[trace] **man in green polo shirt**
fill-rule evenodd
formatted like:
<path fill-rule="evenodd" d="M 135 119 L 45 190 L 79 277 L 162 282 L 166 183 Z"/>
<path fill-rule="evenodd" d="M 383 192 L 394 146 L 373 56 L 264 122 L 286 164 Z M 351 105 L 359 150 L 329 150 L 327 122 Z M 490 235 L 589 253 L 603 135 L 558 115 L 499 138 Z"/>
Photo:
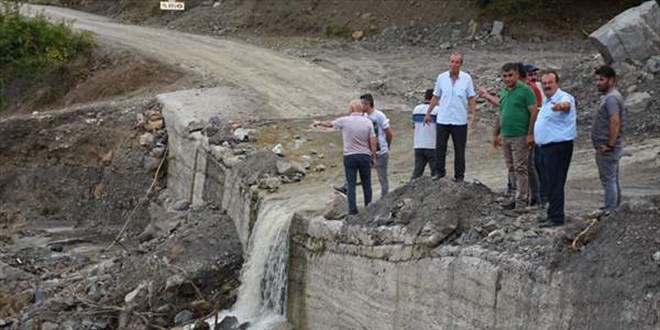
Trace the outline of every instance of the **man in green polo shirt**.
<path fill-rule="evenodd" d="M 533 130 L 537 114 L 537 101 L 533 90 L 523 82 L 519 81 L 518 67 L 516 63 L 506 63 L 502 69 L 502 77 L 505 87 L 501 90 L 499 98 L 500 110 L 500 120 L 496 121 L 492 145 L 496 148 L 502 146 L 503 155 L 510 175 L 515 174 L 517 190 L 515 199 L 502 206 L 507 209 L 518 209 L 523 210 L 528 204 L 529 191 L 528 176 L 528 159 L 530 148 L 534 145 Z"/>

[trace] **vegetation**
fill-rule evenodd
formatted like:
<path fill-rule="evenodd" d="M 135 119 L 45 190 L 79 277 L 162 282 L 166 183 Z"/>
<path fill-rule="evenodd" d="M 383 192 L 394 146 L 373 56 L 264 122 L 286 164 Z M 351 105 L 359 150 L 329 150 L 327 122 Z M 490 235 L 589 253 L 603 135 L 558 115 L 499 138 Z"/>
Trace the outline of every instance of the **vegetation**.
<path fill-rule="evenodd" d="M 72 63 L 81 58 L 89 58 L 96 44 L 95 36 L 89 31 L 78 32 L 73 30 L 70 22 L 50 22 L 44 15 L 28 16 L 20 14 L 20 3 L 13 1 L 0 1 L 0 109 L 19 102 L 26 95 L 36 87 L 42 87 L 50 81 L 59 81 L 61 77 L 74 75 Z"/>

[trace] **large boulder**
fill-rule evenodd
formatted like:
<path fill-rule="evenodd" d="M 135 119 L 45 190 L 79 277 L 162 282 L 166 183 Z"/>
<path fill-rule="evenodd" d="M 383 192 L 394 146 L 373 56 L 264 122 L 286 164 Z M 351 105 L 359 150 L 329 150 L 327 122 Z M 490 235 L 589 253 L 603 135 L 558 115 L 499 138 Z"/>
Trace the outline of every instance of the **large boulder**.
<path fill-rule="evenodd" d="M 660 54 L 660 4 L 656 1 L 647 1 L 639 6 L 629 9 L 620 14 L 591 34 L 590 38 L 599 50 L 606 62 L 609 63 L 625 61 L 627 59 L 643 62 L 653 55 Z"/>

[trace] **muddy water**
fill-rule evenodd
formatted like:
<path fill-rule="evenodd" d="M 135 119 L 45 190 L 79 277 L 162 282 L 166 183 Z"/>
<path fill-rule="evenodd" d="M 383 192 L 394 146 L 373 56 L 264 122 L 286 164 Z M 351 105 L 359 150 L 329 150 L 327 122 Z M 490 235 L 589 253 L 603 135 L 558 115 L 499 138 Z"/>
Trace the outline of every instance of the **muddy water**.
<path fill-rule="evenodd" d="M 286 312 L 285 307 L 287 274 L 286 270 L 288 258 L 288 234 L 292 213 L 291 209 L 276 203 L 271 203 L 264 206 L 261 210 L 249 241 L 248 256 L 242 270 L 241 286 L 239 292 L 237 301 L 230 311 L 222 311 L 218 316 L 219 321 L 228 316 L 234 316 L 242 323 L 249 322 L 251 330 L 265 330 L 270 329 L 286 321 Z M 212 326 L 215 322 L 215 317 L 206 321 Z"/>

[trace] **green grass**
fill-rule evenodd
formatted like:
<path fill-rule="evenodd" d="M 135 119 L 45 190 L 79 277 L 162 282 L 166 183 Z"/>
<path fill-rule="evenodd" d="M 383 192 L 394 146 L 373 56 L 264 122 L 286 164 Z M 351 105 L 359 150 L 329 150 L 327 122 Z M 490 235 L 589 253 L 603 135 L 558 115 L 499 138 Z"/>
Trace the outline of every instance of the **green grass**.
<path fill-rule="evenodd" d="M 67 74 L 71 63 L 82 56 L 89 57 L 96 44 L 96 38 L 91 32 L 85 31 L 79 32 L 72 29 L 70 22 L 51 22 L 43 15 L 28 17 L 20 13 L 20 3 L 15 1 L 0 1 L 0 109 L 12 103 L 16 103 L 20 97 L 28 91 L 30 86 L 37 85 L 44 82 L 55 75 Z"/>

